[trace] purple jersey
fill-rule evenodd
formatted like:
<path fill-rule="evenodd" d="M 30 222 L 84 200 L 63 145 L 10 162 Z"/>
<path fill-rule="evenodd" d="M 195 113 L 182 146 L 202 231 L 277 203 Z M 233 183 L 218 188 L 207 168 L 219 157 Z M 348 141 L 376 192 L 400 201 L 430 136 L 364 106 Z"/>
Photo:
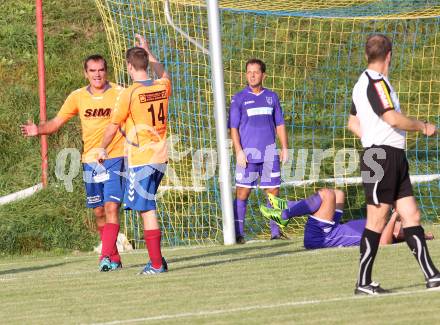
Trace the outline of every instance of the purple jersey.
<path fill-rule="evenodd" d="M 314 249 L 336 247 L 359 246 L 360 242 L 366 223 L 366 219 L 355 220 L 342 224 L 341 225 L 335 213 L 334 221 L 323 220 L 310 215 L 305 226 L 304 235 L 304 246 L 308 249 Z"/>
<path fill-rule="evenodd" d="M 284 124 L 284 120 L 282 111 L 277 94 L 265 88 L 258 94 L 253 93 L 251 88 L 248 86 L 240 92 L 234 95 L 231 101 L 229 121 L 229 128 L 237 128 L 240 136 L 241 145 L 247 156 L 248 162 L 253 163 L 260 163 L 266 161 L 274 161 L 278 155 L 276 149 L 276 127 Z"/>

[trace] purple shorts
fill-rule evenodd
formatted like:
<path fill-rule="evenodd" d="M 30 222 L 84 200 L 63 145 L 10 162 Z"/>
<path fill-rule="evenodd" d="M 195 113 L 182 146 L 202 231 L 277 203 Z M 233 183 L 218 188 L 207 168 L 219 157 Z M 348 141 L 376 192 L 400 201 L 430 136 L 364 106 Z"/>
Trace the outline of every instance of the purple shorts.
<path fill-rule="evenodd" d="M 306 249 L 314 249 L 336 247 L 360 246 L 360 242 L 366 223 L 366 219 L 353 220 L 343 224 L 340 224 L 340 219 L 343 213 L 337 210 L 335 213 L 333 221 L 324 220 L 313 216 L 309 216 L 304 229 L 304 245 Z"/>
<path fill-rule="evenodd" d="M 272 162 L 252 163 L 248 163 L 246 168 L 243 168 L 237 165 L 236 170 L 236 186 L 240 187 L 251 188 L 255 188 L 259 185 L 260 188 L 273 188 L 280 187 L 281 183 L 280 161 L 276 160 Z"/>

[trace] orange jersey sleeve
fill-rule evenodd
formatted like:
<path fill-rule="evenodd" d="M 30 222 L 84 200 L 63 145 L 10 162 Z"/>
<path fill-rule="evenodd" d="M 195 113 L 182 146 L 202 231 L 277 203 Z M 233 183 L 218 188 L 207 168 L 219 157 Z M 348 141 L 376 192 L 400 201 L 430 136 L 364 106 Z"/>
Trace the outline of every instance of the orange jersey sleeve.
<path fill-rule="evenodd" d="M 60 118 L 65 122 L 75 116 L 79 113 L 78 100 L 77 96 L 79 92 L 78 91 L 74 91 L 68 96 L 57 115 L 58 118 Z"/>

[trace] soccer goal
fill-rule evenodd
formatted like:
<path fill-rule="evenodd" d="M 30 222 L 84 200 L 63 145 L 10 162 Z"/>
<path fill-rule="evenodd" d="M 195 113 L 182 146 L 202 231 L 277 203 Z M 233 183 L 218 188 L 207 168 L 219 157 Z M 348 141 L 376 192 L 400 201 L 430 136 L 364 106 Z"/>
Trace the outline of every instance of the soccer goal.
<path fill-rule="evenodd" d="M 245 85 L 244 66 L 248 58 L 257 57 L 265 61 L 268 67 L 265 86 L 278 92 L 283 107 L 291 151 L 290 162 L 283 166 L 281 196 L 292 198 L 302 198 L 323 186 L 337 187 L 344 190 L 347 196 L 345 219 L 364 217 L 364 202 L 358 166 L 360 144 L 346 128 L 351 101 L 351 89 L 366 65 L 364 57 L 364 44 L 368 35 L 375 32 L 384 33 L 392 38 L 394 46 L 390 79 L 398 94 L 402 108 L 408 115 L 439 125 L 440 83 L 440 5 L 428 0 L 410 1 L 386 0 L 346 0 L 324 1 L 311 0 L 231 1 L 219 1 L 225 99 L 228 107 L 231 96 Z M 170 164 L 159 199 L 159 211 L 165 231 L 164 238 L 170 245 L 214 242 L 222 241 L 222 207 L 220 203 L 217 145 L 214 116 L 209 47 L 208 12 L 205 1 L 195 0 L 95 0 L 104 22 L 117 81 L 123 85 L 129 82 L 125 69 L 124 51 L 133 45 L 135 32 L 145 35 L 173 78 L 173 93 L 169 109 Z M 438 137 L 427 138 L 419 134 L 410 134 L 407 138 L 408 155 L 415 194 L 426 220 L 436 221 L 440 204 L 440 170 Z M 268 229 L 256 206 L 266 200 L 260 191 L 251 195 L 246 224 L 247 232 L 258 238 L 267 236 Z M 126 225 L 129 236 L 139 240 L 139 221 L 135 215 L 126 215 Z M 301 231 L 304 220 L 298 218 L 288 231 L 293 233 Z M 230 149 L 231 176 L 235 163 Z"/>

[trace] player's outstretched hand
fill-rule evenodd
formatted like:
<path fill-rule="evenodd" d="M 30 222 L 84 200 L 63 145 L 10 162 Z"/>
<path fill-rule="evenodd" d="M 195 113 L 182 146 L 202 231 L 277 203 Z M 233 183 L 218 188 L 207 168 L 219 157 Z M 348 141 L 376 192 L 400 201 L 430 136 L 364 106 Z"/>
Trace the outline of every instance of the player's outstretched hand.
<path fill-rule="evenodd" d="M 147 42 L 144 37 L 138 34 L 135 34 L 135 38 L 138 40 L 135 42 L 135 46 L 143 48 L 147 51 L 148 55 L 149 54 L 151 53 Z"/>
<path fill-rule="evenodd" d="M 436 126 L 430 123 L 425 123 L 425 127 L 423 131 L 423 134 L 429 136 L 433 136 L 437 131 Z"/>
<path fill-rule="evenodd" d="M 20 126 L 22 134 L 24 137 L 28 137 L 37 136 L 38 134 L 38 126 L 31 121 L 29 119 L 26 124 Z"/>

